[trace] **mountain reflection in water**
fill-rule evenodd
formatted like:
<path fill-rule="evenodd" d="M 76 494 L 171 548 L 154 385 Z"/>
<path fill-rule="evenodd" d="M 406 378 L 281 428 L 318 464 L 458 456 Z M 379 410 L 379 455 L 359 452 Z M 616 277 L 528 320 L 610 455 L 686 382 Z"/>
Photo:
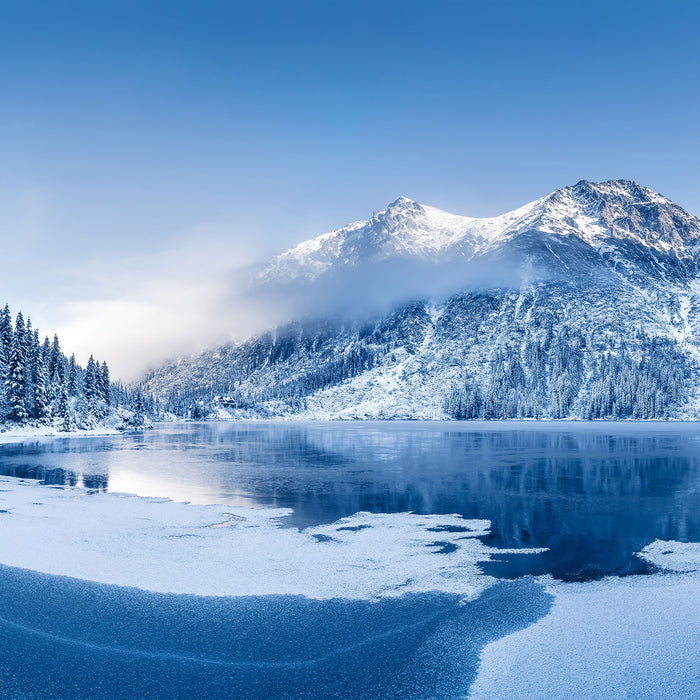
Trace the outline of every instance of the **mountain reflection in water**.
<path fill-rule="evenodd" d="M 302 527 L 330 522 L 358 511 L 388 512 L 457 513 L 469 518 L 485 518 L 493 523 L 487 543 L 500 547 L 549 547 L 549 552 L 535 556 L 508 555 L 505 561 L 484 564 L 485 571 L 506 578 L 528 573 L 549 573 L 565 580 L 583 580 L 611 574 L 645 573 L 648 565 L 633 554 L 655 539 L 696 541 L 700 532 L 700 428 L 692 424 L 624 424 L 384 423 L 182 423 L 136 434 L 98 438 L 69 438 L 0 445 L 0 473 L 56 485 L 80 485 L 92 491 L 125 491 L 203 503 L 292 508 L 294 513 L 283 521 L 286 526 Z"/>

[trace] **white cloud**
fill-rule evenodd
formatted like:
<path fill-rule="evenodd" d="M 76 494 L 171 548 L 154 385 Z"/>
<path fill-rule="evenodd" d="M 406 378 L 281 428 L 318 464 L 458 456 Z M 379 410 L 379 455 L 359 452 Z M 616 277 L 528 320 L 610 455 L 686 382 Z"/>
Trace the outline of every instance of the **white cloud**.
<path fill-rule="evenodd" d="M 63 300 L 44 309 L 41 316 L 55 320 L 55 329 L 66 352 L 74 352 L 82 364 L 91 353 L 111 366 L 113 376 L 128 381 L 138 377 L 145 369 L 169 358 L 197 351 L 213 344 L 242 338 L 266 326 L 270 320 L 266 312 L 243 297 L 241 290 L 248 275 L 249 251 L 199 241 L 185 241 L 163 253 L 110 261 L 93 261 L 72 269 L 66 279 L 74 280 L 69 294 L 62 294 Z"/>

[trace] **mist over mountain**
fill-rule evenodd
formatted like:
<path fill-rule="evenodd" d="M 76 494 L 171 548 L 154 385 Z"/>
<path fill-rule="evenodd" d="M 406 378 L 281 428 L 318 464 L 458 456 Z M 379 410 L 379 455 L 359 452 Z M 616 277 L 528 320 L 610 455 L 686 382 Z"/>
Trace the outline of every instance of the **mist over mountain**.
<path fill-rule="evenodd" d="M 224 410 L 234 415 L 296 415 L 308 417 L 515 418 L 660 418 L 697 416 L 700 221 L 662 195 L 627 179 L 601 183 L 579 182 L 498 217 L 480 219 L 454 215 L 401 197 L 371 217 L 301 243 L 276 257 L 254 275 L 249 288 L 290 322 L 239 344 L 231 344 L 171 363 L 149 374 L 143 385 L 181 414 Z"/>

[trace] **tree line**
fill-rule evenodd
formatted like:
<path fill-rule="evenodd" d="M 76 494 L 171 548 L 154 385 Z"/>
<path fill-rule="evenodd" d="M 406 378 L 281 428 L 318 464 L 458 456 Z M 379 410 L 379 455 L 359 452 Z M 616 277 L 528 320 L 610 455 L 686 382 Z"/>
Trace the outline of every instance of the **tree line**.
<path fill-rule="evenodd" d="M 106 418 L 111 407 L 128 398 L 126 389 L 112 384 L 107 363 L 96 361 L 92 355 L 84 368 L 77 363 L 74 354 L 69 358 L 62 352 L 58 336 L 54 335 L 52 342 L 47 335 L 41 343 L 38 330 L 33 329 L 30 319 L 25 320 L 21 310 L 14 319 L 7 303 L 0 313 L 0 421 L 18 424 L 53 425 L 64 431 L 94 427 Z"/>

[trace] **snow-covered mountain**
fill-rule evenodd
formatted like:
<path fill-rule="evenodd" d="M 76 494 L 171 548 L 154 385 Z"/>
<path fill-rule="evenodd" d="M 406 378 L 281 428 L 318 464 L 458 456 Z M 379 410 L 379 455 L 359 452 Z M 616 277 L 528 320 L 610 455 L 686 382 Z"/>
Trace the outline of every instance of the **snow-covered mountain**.
<path fill-rule="evenodd" d="M 659 252 L 672 253 L 682 258 L 694 258 L 700 239 L 700 221 L 663 196 L 632 181 L 619 180 L 602 183 L 580 182 L 574 186 L 561 188 L 547 196 L 500 216 L 489 218 L 473 218 L 455 215 L 401 197 L 367 221 L 360 221 L 301 243 L 273 259 L 258 275 L 258 282 L 288 283 L 297 280 L 311 281 L 349 267 L 357 267 L 370 262 L 395 258 L 427 260 L 445 262 L 463 259 L 468 260 L 501 251 L 522 236 L 537 231 L 542 239 L 575 238 L 597 250 L 607 245 L 638 244 Z"/>
<path fill-rule="evenodd" d="M 431 295 L 421 289 L 387 313 L 368 312 L 351 320 L 330 315 L 295 321 L 252 339 L 179 360 L 148 375 L 144 386 L 181 412 L 212 407 L 237 415 L 274 415 L 316 417 L 514 418 L 519 417 L 700 417 L 700 381 L 697 370 L 700 353 L 700 221 L 662 195 L 626 179 L 600 183 L 578 182 L 501 216 L 483 219 L 456 216 L 402 197 L 371 218 L 306 241 L 274 258 L 253 280 L 258 287 L 328 289 L 328 283 L 349 273 L 395 262 L 426 263 L 438 270 L 461 270 L 448 294 L 441 288 Z M 507 266 L 517 272 L 506 281 L 496 275 L 475 285 L 467 270 L 497 270 Z"/>

